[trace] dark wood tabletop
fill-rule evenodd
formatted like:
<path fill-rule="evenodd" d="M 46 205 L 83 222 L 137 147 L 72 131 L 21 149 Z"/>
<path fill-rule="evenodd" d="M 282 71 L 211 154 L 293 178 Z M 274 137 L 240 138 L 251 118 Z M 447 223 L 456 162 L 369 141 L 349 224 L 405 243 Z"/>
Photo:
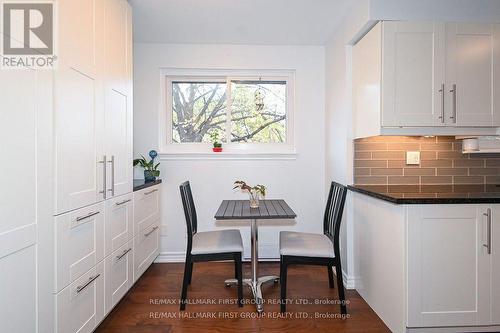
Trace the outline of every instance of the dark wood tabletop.
<path fill-rule="evenodd" d="M 259 208 L 250 208 L 250 204 L 249 200 L 223 200 L 214 218 L 218 220 L 257 219 L 293 219 L 297 216 L 294 212 L 284 200 L 280 200 L 259 200 Z"/>

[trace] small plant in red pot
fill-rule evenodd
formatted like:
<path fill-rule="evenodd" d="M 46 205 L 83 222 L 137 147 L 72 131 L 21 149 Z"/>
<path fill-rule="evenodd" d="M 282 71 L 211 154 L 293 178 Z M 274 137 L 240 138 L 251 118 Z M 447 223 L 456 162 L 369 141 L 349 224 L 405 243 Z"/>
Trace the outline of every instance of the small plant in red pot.
<path fill-rule="evenodd" d="M 219 138 L 219 133 L 218 131 L 214 131 L 210 133 L 210 136 L 213 143 L 213 149 L 212 147 L 213 152 L 223 152 L 222 143 Z"/>

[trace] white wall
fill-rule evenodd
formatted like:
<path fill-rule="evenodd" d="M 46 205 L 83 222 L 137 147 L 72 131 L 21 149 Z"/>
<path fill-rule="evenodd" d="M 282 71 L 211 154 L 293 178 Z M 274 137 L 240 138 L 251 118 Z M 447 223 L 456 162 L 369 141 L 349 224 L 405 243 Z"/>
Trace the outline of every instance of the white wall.
<path fill-rule="evenodd" d="M 259 241 L 261 257 L 278 258 L 278 230 L 294 230 L 321 232 L 325 192 L 325 127 L 324 61 L 325 49 L 320 46 L 202 45 L 139 44 L 135 44 L 134 67 L 134 155 L 143 154 L 159 145 L 158 118 L 160 107 L 160 68 L 232 69 L 283 69 L 295 71 L 295 137 L 297 156 L 293 159 L 263 159 L 227 160 L 208 158 L 197 159 L 193 157 L 185 159 L 165 158 L 161 161 L 161 173 L 163 178 L 161 255 L 160 260 L 183 260 L 186 234 L 184 217 L 178 187 L 185 180 L 191 180 L 199 221 L 199 231 L 212 230 L 225 227 L 241 228 L 247 257 L 250 245 L 248 224 L 244 222 L 215 223 L 213 216 L 222 199 L 242 198 L 240 193 L 233 192 L 232 185 L 235 179 L 244 179 L 251 183 L 262 183 L 268 186 L 268 198 L 285 198 L 298 215 L 295 222 L 287 221 L 261 224 Z"/>
<path fill-rule="evenodd" d="M 342 24 L 329 41 L 326 47 L 325 69 L 326 103 L 326 158 L 326 181 L 335 180 L 345 184 L 353 184 L 352 168 L 353 154 L 352 137 L 353 139 L 351 106 L 350 75 L 350 44 L 353 37 L 369 23 L 369 1 L 359 1 L 351 10 Z M 346 287 L 350 288 L 354 287 L 353 241 L 352 196 L 348 191 L 341 231 L 341 255 Z"/>

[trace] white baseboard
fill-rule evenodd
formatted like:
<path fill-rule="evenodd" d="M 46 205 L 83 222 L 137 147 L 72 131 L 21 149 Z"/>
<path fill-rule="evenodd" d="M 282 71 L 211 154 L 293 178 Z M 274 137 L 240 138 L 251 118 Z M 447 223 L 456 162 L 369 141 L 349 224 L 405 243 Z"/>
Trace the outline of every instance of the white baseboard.
<path fill-rule="evenodd" d="M 453 333 L 460 332 L 465 333 L 470 332 L 468 333 L 491 332 L 500 332 L 500 326 L 469 326 L 465 327 L 437 327 L 431 328 L 433 327 L 421 328 L 407 328 L 406 331 L 408 333 Z"/>
<path fill-rule="evenodd" d="M 347 289 L 355 289 L 355 278 L 352 276 L 347 275 L 347 274 L 344 270 L 342 273 L 343 277 L 344 287 Z"/>
<path fill-rule="evenodd" d="M 164 252 L 160 253 L 158 257 L 156 258 L 155 263 L 183 263 L 185 260 L 185 251 L 179 252 Z M 355 289 L 355 277 L 347 275 L 345 271 L 343 271 L 343 279 L 344 285 L 346 289 Z M 279 262 L 279 258 L 260 258 L 259 261 Z M 249 258 L 244 258 L 244 261 L 249 261 Z"/>
<path fill-rule="evenodd" d="M 182 252 L 164 252 L 160 253 L 158 257 L 156 258 L 155 263 L 184 263 L 185 261 L 185 251 L 180 251 Z"/>

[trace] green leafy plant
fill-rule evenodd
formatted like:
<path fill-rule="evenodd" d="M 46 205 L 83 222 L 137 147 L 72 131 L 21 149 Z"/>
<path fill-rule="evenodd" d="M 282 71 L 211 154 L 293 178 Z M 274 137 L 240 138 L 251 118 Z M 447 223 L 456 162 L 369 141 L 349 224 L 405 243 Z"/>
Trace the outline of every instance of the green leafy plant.
<path fill-rule="evenodd" d="M 135 159 L 133 161 L 133 165 L 134 167 L 138 165 L 143 168 L 143 169 L 151 172 L 151 173 L 154 177 L 158 177 L 160 174 L 160 170 L 158 170 L 160 163 L 158 163 L 154 164 L 154 159 L 152 159 L 148 162 L 145 157 L 141 154 L 141 158 Z"/>
<path fill-rule="evenodd" d="M 218 131 L 213 131 L 209 133 L 214 148 L 220 148 L 222 147 L 222 143 L 219 138 L 220 135 Z"/>
<path fill-rule="evenodd" d="M 247 192 L 252 198 L 253 199 L 257 199 L 253 196 L 256 194 L 265 197 L 266 193 L 266 186 L 261 184 L 256 185 L 252 187 L 253 186 L 249 186 L 246 182 L 239 180 L 238 180 L 234 182 L 234 186 L 233 189 L 239 189 L 244 192 Z"/>

